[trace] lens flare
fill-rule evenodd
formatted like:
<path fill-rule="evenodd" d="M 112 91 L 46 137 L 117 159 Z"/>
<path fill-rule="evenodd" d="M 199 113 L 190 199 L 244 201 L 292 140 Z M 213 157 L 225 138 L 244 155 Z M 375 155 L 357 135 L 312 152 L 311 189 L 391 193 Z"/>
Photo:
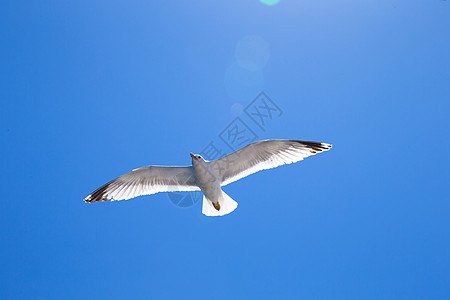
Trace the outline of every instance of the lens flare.
<path fill-rule="evenodd" d="M 279 0 L 260 0 L 261 3 L 271 6 L 272 5 L 278 4 L 281 1 Z"/>
<path fill-rule="evenodd" d="M 242 38 L 238 43 L 236 47 L 235 53 L 235 57 L 237 62 L 241 67 L 246 69 L 250 71 L 255 71 L 263 69 L 268 61 L 270 56 L 270 52 L 269 45 L 261 36 L 255 35 L 249 35 Z"/>

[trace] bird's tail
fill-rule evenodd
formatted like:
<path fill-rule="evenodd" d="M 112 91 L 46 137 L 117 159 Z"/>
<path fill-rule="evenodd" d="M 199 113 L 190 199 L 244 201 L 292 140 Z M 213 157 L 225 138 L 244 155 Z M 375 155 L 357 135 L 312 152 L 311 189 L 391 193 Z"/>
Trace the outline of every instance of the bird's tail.
<path fill-rule="evenodd" d="M 239 204 L 235 201 L 224 192 L 222 191 L 217 204 L 214 204 L 204 196 L 203 195 L 202 213 L 206 215 L 207 216 L 222 216 L 230 213 L 236 209 L 238 205 Z"/>

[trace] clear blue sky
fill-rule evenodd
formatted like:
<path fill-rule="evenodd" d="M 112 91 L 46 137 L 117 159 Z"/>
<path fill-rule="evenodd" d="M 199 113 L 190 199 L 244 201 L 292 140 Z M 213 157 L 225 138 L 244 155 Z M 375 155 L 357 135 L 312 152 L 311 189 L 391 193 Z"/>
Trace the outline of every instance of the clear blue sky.
<path fill-rule="evenodd" d="M 450 89 L 450 2 L 437 0 L 325 1 L 282 0 L 272 7 L 256 0 L 212 1 L 4 1 L 0 1 L 0 263 L 0 299 L 159 299 L 168 298 L 231 299 L 241 298 L 316 299 L 446 299 L 450 297 L 449 111 Z M 190 165 L 189 152 L 199 153 L 211 141 L 223 146 L 219 134 L 238 116 L 260 139 L 277 138 L 309 140 L 333 143 L 333 149 L 299 163 L 256 174 L 223 188 L 240 206 L 227 217 L 209 218 L 201 215 L 201 203 L 181 209 L 172 203 L 166 192 L 127 201 L 87 204 L 81 200 L 100 185 L 130 170 L 147 165 Z M 242 110 L 263 90 L 283 111 L 260 129 Z"/>

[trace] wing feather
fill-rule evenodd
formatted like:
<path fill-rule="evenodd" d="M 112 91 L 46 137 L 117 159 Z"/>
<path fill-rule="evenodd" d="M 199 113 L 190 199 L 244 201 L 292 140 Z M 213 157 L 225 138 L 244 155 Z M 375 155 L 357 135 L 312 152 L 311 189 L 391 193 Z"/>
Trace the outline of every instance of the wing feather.
<path fill-rule="evenodd" d="M 222 186 L 238 180 L 249 175 L 262 170 L 274 168 L 284 164 L 288 164 L 300 161 L 309 156 L 331 149 L 332 145 L 324 143 L 306 141 L 290 140 L 265 140 L 250 144 L 243 148 L 220 159 L 210 162 L 213 168 L 218 175 Z"/>
<path fill-rule="evenodd" d="M 200 190 L 196 182 L 194 174 L 191 166 L 179 167 L 153 166 L 148 166 L 131 171 L 109 182 L 96 190 L 84 199 L 87 202 L 92 202 L 112 200 L 125 200 L 139 196 L 152 194 L 160 192 L 177 191 L 195 191 Z"/>

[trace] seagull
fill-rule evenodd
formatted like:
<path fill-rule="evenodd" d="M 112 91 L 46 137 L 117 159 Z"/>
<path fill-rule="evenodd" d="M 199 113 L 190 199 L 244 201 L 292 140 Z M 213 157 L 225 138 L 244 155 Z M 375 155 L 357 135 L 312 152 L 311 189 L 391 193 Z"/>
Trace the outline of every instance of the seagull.
<path fill-rule="evenodd" d="M 189 191 L 203 191 L 202 213 L 208 216 L 221 216 L 231 213 L 237 208 L 238 204 L 221 189 L 222 187 L 259 171 L 297 162 L 309 156 L 331 149 L 331 144 L 317 142 L 294 140 L 262 140 L 248 145 L 228 155 L 213 161 L 207 161 L 201 155 L 190 153 L 192 161 L 192 166 L 147 166 L 133 170 L 105 184 L 83 200 L 89 203 L 104 201 L 127 200 L 138 196 L 154 194 L 160 192 Z"/>

